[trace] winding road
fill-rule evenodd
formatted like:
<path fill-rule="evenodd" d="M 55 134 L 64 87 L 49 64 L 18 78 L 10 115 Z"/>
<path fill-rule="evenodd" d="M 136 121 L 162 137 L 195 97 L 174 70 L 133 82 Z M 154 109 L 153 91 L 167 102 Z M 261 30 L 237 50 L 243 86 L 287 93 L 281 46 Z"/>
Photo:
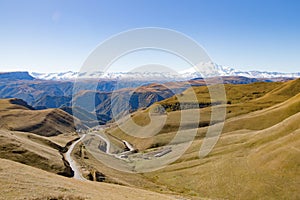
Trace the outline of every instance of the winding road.
<path fill-rule="evenodd" d="M 86 181 L 86 180 L 82 175 L 75 161 L 72 159 L 71 154 L 73 150 L 77 143 L 79 143 L 83 138 L 84 140 L 85 135 L 81 137 L 81 138 L 74 142 L 72 144 L 69 148 L 65 155 L 65 159 L 69 162 L 71 168 L 74 172 L 74 176 L 73 178 L 84 181 Z"/>
<path fill-rule="evenodd" d="M 105 153 L 110 154 L 111 155 L 110 151 L 109 153 L 110 149 L 110 144 L 111 146 L 110 141 L 98 134 L 96 134 L 94 135 L 98 137 L 106 143 L 106 149 Z"/>
<path fill-rule="evenodd" d="M 82 175 L 80 170 L 74 159 L 72 158 L 71 154 L 74 148 L 79 142 L 83 140 L 86 135 L 83 135 L 81 138 L 74 142 L 72 144 L 69 148 L 65 155 L 65 159 L 69 162 L 71 168 L 74 172 L 74 174 L 73 178 L 84 181 L 86 181 L 86 180 Z M 114 155 L 110 153 L 110 148 L 111 144 L 109 140 L 102 136 L 98 134 L 93 134 L 98 137 L 103 141 L 106 143 L 106 148 L 105 153 L 109 154 L 110 155 Z M 130 151 L 131 151 L 135 150 L 132 145 L 127 142 L 128 141 L 122 140 L 125 145 L 126 145 L 129 150 Z"/>

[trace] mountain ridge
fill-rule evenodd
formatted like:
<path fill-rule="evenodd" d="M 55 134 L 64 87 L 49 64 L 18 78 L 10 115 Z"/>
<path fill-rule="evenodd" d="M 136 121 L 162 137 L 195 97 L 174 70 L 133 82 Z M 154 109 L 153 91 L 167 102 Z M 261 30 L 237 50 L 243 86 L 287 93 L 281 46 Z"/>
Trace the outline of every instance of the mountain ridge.
<path fill-rule="evenodd" d="M 12 79 L 17 80 L 32 80 L 36 79 L 32 76 L 31 76 L 29 72 L 25 71 L 16 71 L 14 72 L 0 72 L 0 79 L 3 80 L 8 80 Z"/>
<path fill-rule="evenodd" d="M 34 133 L 38 135 L 45 136 L 54 136 L 62 134 L 67 133 L 75 132 L 75 120 L 72 116 L 60 109 L 54 108 L 55 109 L 35 110 L 25 102 L 22 100 L 14 98 L 15 99 L 0 99 L 0 119 L 1 117 L 0 125 L 0 129 L 6 129 L 4 130 L 27 132 Z"/>
<path fill-rule="evenodd" d="M 203 64 L 203 70 L 201 66 L 197 69 L 191 68 L 181 71 L 177 73 L 171 72 L 151 72 L 147 71 L 133 72 L 109 72 L 97 71 L 86 73 L 88 72 L 77 72 L 71 71 L 55 73 L 44 73 L 30 72 L 31 76 L 37 79 L 48 80 L 70 80 L 89 78 L 91 79 L 96 78 L 110 79 L 117 80 L 121 79 L 130 80 L 132 79 L 137 80 L 142 80 L 146 78 L 153 80 L 187 80 L 201 77 L 226 76 L 243 76 L 249 78 L 278 78 L 282 77 L 299 78 L 300 76 L 300 72 L 287 73 L 283 72 L 274 72 L 254 70 L 246 71 L 237 70 L 233 68 L 229 67 L 225 67 L 211 62 L 212 63 Z M 200 68 L 200 74 L 198 71 Z"/>

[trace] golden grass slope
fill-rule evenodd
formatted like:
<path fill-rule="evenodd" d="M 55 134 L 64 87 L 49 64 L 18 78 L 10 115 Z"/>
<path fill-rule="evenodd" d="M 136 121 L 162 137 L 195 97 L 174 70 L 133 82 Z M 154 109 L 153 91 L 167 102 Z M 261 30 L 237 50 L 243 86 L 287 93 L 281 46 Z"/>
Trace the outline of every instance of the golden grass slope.
<path fill-rule="evenodd" d="M 300 171 L 300 79 L 291 81 L 282 83 L 257 83 L 246 85 L 225 85 L 228 102 L 227 107 L 227 115 L 224 128 L 221 137 L 212 152 L 205 158 L 199 160 L 199 150 L 208 127 L 204 122 L 209 124 L 211 108 L 207 107 L 200 109 L 203 124 L 199 123 L 198 134 L 192 145 L 179 160 L 161 170 L 143 174 L 156 185 L 164 185 L 170 190 L 193 197 L 205 197 L 215 199 L 299 199 Z M 142 150 L 167 144 L 174 136 L 180 124 L 180 112 L 175 109 L 167 112 L 167 123 L 159 134 L 149 139 L 134 138 L 125 134 L 118 128 L 112 125 L 110 129 L 106 129 L 108 133 L 131 142 L 134 146 Z M 150 120 L 146 118 L 149 110 L 136 112 L 132 115 L 135 121 L 141 125 L 146 125 Z M 209 95 L 206 87 L 194 87 L 192 90 L 196 91 L 199 102 L 205 102 L 209 100 Z M 177 98 L 173 97 L 156 104 L 174 104 Z M 189 96 L 190 88 L 182 94 Z"/>
<path fill-rule="evenodd" d="M 59 152 L 63 147 L 60 146 L 43 137 L 34 134 L 22 132 L 10 131 L 4 130 L 0 130 L 0 158 L 4 158 L 28 165 L 48 171 L 54 173 L 66 175 L 70 175 L 70 170 L 65 166 L 63 161 L 62 156 Z"/>
<path fill-rule="evenodd" d="M 300 79 L 296 79 L 288 82 L 275 82 L 267 83 L 263 82 L 248 84 L 237 85 L 225 84 L 226 96 L 228 102 L 226 106 L 227 113 L 226 118 L 227 119 L 243 115 L 268 108 L 285 101 L 297 95 L 300 90 Z M 196 126 L 188 123 L 184 124 L 180 124 L 181 116 L 182 111 L 178 110 L 176 105 L 174 111 L 171 106 L 178 103 L 176 96 L 170 98 L 156 103 L 146 110 L 140 110 L 132 114 L 132 119 L 141 126 L 150 124 L 149 111 L 154 109 L 158 104 L 167 107 L 166 123 L 157 136 L 148 139 L 136 138 L 130 136 L 117 127 L 112 125 L 110 129 L 107 129 L 107 132 L 119 138 L 122 138 L 131 142 L 139 149 L 143 150 L 153 146 L 162 146 L 170 141 L 180 126 L 185 129 L 190 129 L 188 128 Z M 182 93 L 183 98 L 188 102 L 189 98 L 194 92 L 197 96 L 199 104 L 204 104 L 211 102 L 207 86 L 201 86 L 188 89 Z M 280 115 L 265 119 L 254 126 L 250 123 L 243 122 L 243 126 L 247 126 L 248 123 L 253 128 L 263 128 L 263 123 L 276 123 L 285 118 L 298 111 L 292 110 L 299 105 L 296 101 L 290 111 L 286 113 L 279 111 Z M 199 128 L 207 126 L 211 123 L 211 108 L 209 104 L 200 110 L 200 115 Z M 164 116 L 151 116 L 155 119 L 159 120 Z M 189 112 L 193 113 L 193 111 L 187 110 L 183 112 Z M 238 124 L 235 126 L 242 126 Z M 278 119 L 276 122 L 275 118 Z"/>
<path fill-rule="evenodd" d="M 291 98 L 281 103 L 262 110 L 232 118 L 225 122 L 225 128 L 220 139 L 214 149 L 206 158 L 202 159 L 198 158 L 200 148 L 203 136 L 198 138 L 184 156 L 174 163 L 159 172 L 152 173 L 150 176 L 160 184 L 165 184 L 177 191 L 192 195 L 212 198 L 229 199 L 299 199 L 300 171 L 300 96 L 299 92 L 294 96 L 295 93 L 289 94 Z M 206 128 L 199 128 L 199 134 L 205 132 Z M 289 97 L 285 97 L 281 99 L 286 99 Z"/>
<path fill-rule="evenodd" d="M 59 134 L 72 132 L 75 130 L 73 117 L 67 113 L 59 109 L 36 110 L 32 110 L 24 101 L 17 99 L 0 99 L 0 129 L 6 129 L 15 131 L 19 131 L 35 133 L 39 135 L 46 136 L 54 136 Z"/>
<path fill-rule="evenodd" d="M 38 169 L 25 165 L 17 163 L 4 159 L 0 159 L 1 164 L 0 167 L 0 183 L 1 187 L 0 200 L 16 200 L 20 199 L 33 200 L 48 200 L 52 199 L 63 200 L 104 200 L 117 199 L 156 200 L 163 199 L 161 200 L 176 199 L 169 196 L 164 195 L 139 189 L 109 184 L 85 181 L 80 181 L 60 176 Z"/>
<path fill-rule="evenodd" d="M 230 131 L 243 129 L 254 130 L 260 130 L 271 126 L 276 124 L 293 115 L 296 114 L 300 111 L 300 92 L 299 94 L 281 103 L 275 105 L 268 108 L 235 118 L 233 118 L 227 121 L 223 131 L 226 132 Z"/>
<path fill-rule="evenodd" d="M 298 113 L 269 128 L 257 131 L 241 130 L 226 133 L 222 135 L 216 146 L 209 156 L 203 159 L 198 159 L 198 151 L 203 139 L 196 140 L 192 146 L 180 160 L 160 171 L 146 175 L 153 178 L 157 183 L 167 185 L 174 190 L 183 193 L 196 196 L 223 199 L 299 199 L 300 170 L 300 127 L 299 122 L 300 118 L 300 114 Z"/>

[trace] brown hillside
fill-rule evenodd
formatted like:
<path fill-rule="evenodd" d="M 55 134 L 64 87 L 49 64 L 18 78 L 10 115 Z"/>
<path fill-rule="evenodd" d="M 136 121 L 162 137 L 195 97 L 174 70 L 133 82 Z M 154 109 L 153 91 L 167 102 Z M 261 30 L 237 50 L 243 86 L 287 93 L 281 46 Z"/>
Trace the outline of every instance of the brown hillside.
<path fill-rule="evenodd" d="M 75 130 L 74 121 L 72 116 L 65 112 L 59 109 L 34 110 L 23 101 L 16 99 L 0 99 L 0 129 L 5 129 L 15 131 L 29 132 L 44 136 L 53 136 L 58 135 L 64 133 L 74 132 Z"/>
<path fill-rule="evenodd" d="M 4 158 L 28 165 L 48 171 L 54 173 L 69 176 L 71 176 L 71 172 L 69 168 L 65 164 L 62 159 L 62 155 L 60 153 L 63 147 L 56 144 L 44 137 L 29 133 L 3 130 L 0 130 L 0 158 Z"/>
<path fill-rule="evenodd" d="M 227 117 L 221 136 L 213 150 L 204 158 L 199 159 L 199 151 L 210 122 L 210 115 L 211 109 L 210 105 L 200 109 L 201 120 L 197 129 L 198 134 L 190 147 L 179 160 L 158 171 L 143 174 L 157 184 L 164 185 L 173 191 L 194 197 L 203 197 L 215 199 L 299 199 L 299 189 L 300 179 L 299 175 L 300 157 L 300 139 L 299 135 L 300 105 L 300 79 L 282 83 L 257 83 L 245 85 L 225 85 L 227 97 Z M 151 116 L 155 120 L 167 116 L 166 124 L 158 134 L 150 138 L 142 139 L 125 134 L 121 129 L 113 125 L 105 131 L 108 133 L 128 141 L 142 151 L 154 151 L 161 146 L 166 145 L 175 135 L 180 125 L 181 112 L 172 106 L 178 101 L 173 97 L 157 103 L 163 105 L 171 105 L 165 114 Z M 150 110 L 139 111 L 132 114 L 134 121 L 143 126 L 149 123 L 148 114 L 155 104 L 148 109 Z M 206 87 L 201 86 L 192 88 L 196 91 L 199 102 L 205 102 L 209 101 L 209 95 Z M 188 89 L 181 94 L 188 97 L 192 89 Z M 193 109 L 181 111 L 188 112 L 192 117 Z M 180 126 L 189 130 L 189 123 Z"/>
<path fill-rule="evenodd" d="M 99 200 L 122 199 L 151 200 L 163 200 L 176 199 L 176 198 L 140 189 L 109 184 L 86 181 L 80 181 L 60 176 L 46 172 L 42 170 L 14 162 L 4 159 L 0 159 L 1 164 L 0 167 L 0 179 L 1 189 L 0 200 L 17 200 L 21 199 L 34 200 L 44 200 L 48 199 L 59 200 Z"/>

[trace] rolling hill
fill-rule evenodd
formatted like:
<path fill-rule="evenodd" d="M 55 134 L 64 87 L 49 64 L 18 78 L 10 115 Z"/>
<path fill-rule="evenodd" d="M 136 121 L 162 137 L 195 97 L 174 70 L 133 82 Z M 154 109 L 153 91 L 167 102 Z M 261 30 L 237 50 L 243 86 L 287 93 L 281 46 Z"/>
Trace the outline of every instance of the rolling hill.
<path fill-rule="evenodd" d="M 0 198 L 2 200 L 16 200 L 20 199 L 37 200 L 55 200 L 83 200 L 87 199 L 96 200 L 119 199 L 155 200 L 162 199 L 160 200 L 176 199 L 176 196 L 169 196 L 139 189 L 138 188 L 126 187 L 118 185 L 109 184 L 84 181 L 80 181 L 60 176 L 22 164 L 21 164 L 4 159 L 0 159 L 1 164 L 0 167 L 0 175 L 1 191 Z"/>
<path fill-rule="evenodd" d="M 18 99 L 0 99 L 0 119 L 1 117 L 0 125 L 0 129 L 5 129 L 13 131 L 31 132 L 43 136 L 53 136 L 65 133 L 75 132 L 74 120 L 72 116 L 65 112 L 59 109 L 35 110 L 22 100 Z"/>
<path fill-rule="evenodd" d="M 188 150 L 176 161 L 160 170 L 142 174 L 156 184 L 165 186 L 172 191 L 188 196 L 189 198 L 234 199 L 300 199 L 299 190 L 300 178 L 299 174 L 300 160 L 300 131 L 299 121 L 300 117 L 300 79 L 277 83 L 256 83 L 244 85 L 225 85 L 228 102 L 226 106 L 227 115 L 221 136 L 213 150 L 205 158 L 199 158 L 199 151 L 209 126 L 218 126 L 218 123 L 210 124 L 211 105 L 200 108 L 201 120 L 197 129 L 197 135 Z M 176 134 L 179 127 L 189 130 L 189 124 L 180 124 L 181 113 L 175 105 L 172 109 L 167 109 L 165 114 L 152 116 L 152 120 L 157 121 L 163 116 L 167 116 L 166 123 L 159 133 L 150 138 L 141 138 L 130 136 L 113 124 L 105 130 L 112 142 L 115 137 L 131 142 L 130 143 L 141 152 L 129 157 L 129 160 L 139 157 L 145 157 L 144 152 L 155 152 L 163 146 L 168 144 Z M 175 96 L 168 99 L 155 103 L 146 110 L 139 110 L 131 115 L 134 121 L 143 127 L 150 123 L 149 111 L 158 104 L 167 107 L 171 107 L 177 103 Z M 183 96 L 189 96 L 191 92 L 195 91 L 200 102 L 210 102 L 207 86 L 192 87 L 182 93 Z M 193 114 L 193 109 L 181 111 Z M 216 110 L 225 105 L 214 105 Z M 176 145 L 168 145 L 175 151 Z M 127 126 L 125 120 L 123 126 Z M 149 157 L 150 160 L 155 158 Z"/>
<path fill-rule="evenodd" d="M 63 157 L 61 153 L 65 147 L 57 144 L 46 138 L 30 133 L 20 132 L 14 131 L 0 130 L 0 158 L 6 159 L 21 163 L 41 169 L 50 172 L 62 175 L 71 177 L 73 172 L 72 171 L 68 164 L 63 161 Z"/>
<path fill-rule="evenodd" d="M 52 109 L 40 111 L 39 110 L 35 110 L 25 102 L 19 99 L 0 99 L 0 157 L 35 167 L 54 173 L 66 176 L 73 176 L 72 171 L 62 154 L 65 149 L 66 143 L 78 136 L 67 136 L 71 135 L 75 132 L 74 121 L 73 117 L 59 109 Z M 59 135 L 64 135 L 60 138 L 67 137 L 61 142 L 56 142 L 55 136 Z"/>

